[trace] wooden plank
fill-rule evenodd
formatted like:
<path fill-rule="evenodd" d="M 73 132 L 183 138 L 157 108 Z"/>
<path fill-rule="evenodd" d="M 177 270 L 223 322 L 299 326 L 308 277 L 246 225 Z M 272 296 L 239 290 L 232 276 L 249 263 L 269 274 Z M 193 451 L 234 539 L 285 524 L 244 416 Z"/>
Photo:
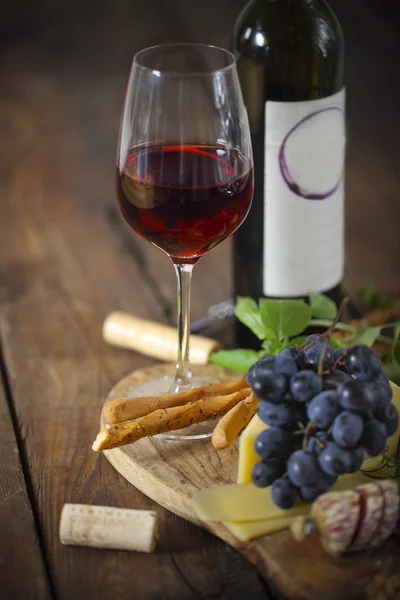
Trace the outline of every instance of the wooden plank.
<path fill-rule="evenodd" d="M 0 375 L 0 419 L 1 425 L 0 448 L 0 567 L 1 599 L 10 600 L 17 598 L 32 600 L 38 599 L 49 600 L 52 596 L 44 562 L 21 464 L 18 446 L 4 390 L 2 377 Z"/>
<path fill-rule="evenodd" d="M 126 3 L 126 25 L 115 35 L 122 20 L 109 12 L 97 14 L 93 25 L 86 14 L 89 26 L 74 38 L 75 49 L 67 44 L 63 50 L 64 67 L 60 69 L 47 50 L 63 30 L 61 25 L 30 44 L 29 65 L 25 64 L 26 54 L 20 47 L 10 50 L 3 62 L 0 79 L 8 79 L 2 90 L 1 155 L 0 281 L 5 283 L 0 294 L 0 326 L 19 426 L 25 447 L 44 543 L 57 599 L 85 598 L 152 599 L 191 599 L 202 597 L 260 600 L 268 595 L 253 566 L 215 538 L 162 510 L 161 542 L 158 552 L 151 555 L 62 547 L 57 539 L 60 511 L 65 502 L 89 503 L 123 507 L 156 508 L 156 504 L 121 479 L 108 462 L 90 450 L 98 425 L 99 409 L 108 390 L 126 372 L 149 363 L 148 359 L 107 346 L 101 339 L 101 324 L 112 309 L 130 310 L 139 316 L 165 321 L 160 293 L 173 308 L 176 304 L 173 268 L 168 264 L 172 288 L 160 288 L 157 298 L 146 274 L 148 245 L 137 253 L 124 252 L 124 241 L 108 218 L 110 206 L 115 206 L 113 168 L 118 124 L 134 35 L 136 44 L 143 45 L 165 35 L 169 25 L 154 17 L 151 9 L 138 2 Z M 134 16 L 141 15 L 140 24 L 132 25 Z M 105 56 L 100 68 L 96 52 Z M 92 49 L 88 53 L 87 35 Z"/>

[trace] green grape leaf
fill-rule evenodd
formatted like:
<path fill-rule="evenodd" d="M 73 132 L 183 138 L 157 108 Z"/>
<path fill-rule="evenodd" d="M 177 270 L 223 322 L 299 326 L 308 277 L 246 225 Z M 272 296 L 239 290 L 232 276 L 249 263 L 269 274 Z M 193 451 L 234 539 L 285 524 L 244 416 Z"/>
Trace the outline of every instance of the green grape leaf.
<path fill-rule="evenodd" d="M 342 340 L 346 346 L 352 346 L 360 344 L 372 346 L 376 340 L 379 336 L 381 332 L 382 327 L 378 326 L 360 326 L 355 329 L 354 333 L 349 338 L 345 338 Z"/>
<path fill-rule="evenodd" d="M 235 370 L 244 373 L 246 373 L 251 366 L 258 360 L 260 353 L 251 349 L 236 349 L 232 350 L 222 350 L 210 355 L 209 361 L 225 368 Z"/>
<path fill-rule="evenodd" d="M 296 346 L 301 346 L 304 344 L 306 337 L 306 336 L 302 335 L 304 336 L 298 336 L 291 338 L 285 347 Z"/>
<path fill-rule="evenodd" d="M 273 340 L 269 339 L 271 340 L 265 340 L 262 345 L 262 347 L 266 352 L 263 354 L 278 354 L 282 349 L 286 347 L 287 346 L 283 343 L 279 341 Z"/>
<path fill-rule="evenodd" d="M 347 347 L 346 342 L 345 344 L 345 339 L 342 339 L 330 338 L 330 340 L 333 346 L 334 350 L 344 347 Z"/>
<path fill-rule="evenodd" d="M 316 293 L 310 293 L 309 297 L 311 308 L 312 317 L 326 319 L 334 319 L 337 313 L 337 307 L 335 303 L 330 298 L 325 295 Z"/>
<path fill-rule="evenodd" d="M 269 339 L 266 340 L 264 340 L 262 344 L 262 348 L 269 354 L 272 353 L 273 346 L 277 343 L 273 340 Z"/>
<path fill-rule="evenodd" d="M 298 335 L 306 329 L 311 319 L 311 308 L 302 300 L 281 300 L 261 299 L 259 302 L 261 319 L 264 326 L 270 333 L 272 338 L 278 342 L 284 341 L 286 343 L 290 337 Z"/>
<path fill-rule="evenodd" d="M 263 323 L 261 318 L 259 309 L 256 301 L 251 298 L 245 297 L 238 297 L 236 301 L 235 310 L 235 315 L 239 321 L 249 328 L 261 341 L 269 337 L 271 337 L 270 333 Z"/>

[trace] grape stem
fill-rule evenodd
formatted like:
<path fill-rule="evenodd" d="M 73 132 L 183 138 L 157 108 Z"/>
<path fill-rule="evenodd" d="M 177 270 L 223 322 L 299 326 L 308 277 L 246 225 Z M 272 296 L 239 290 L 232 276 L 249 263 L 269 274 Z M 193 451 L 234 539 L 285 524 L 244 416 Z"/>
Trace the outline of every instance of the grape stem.
<path fill-rule="evenodd" d="M 327 330 L 323 335 L 328 339 L 333 332 L 341 317 L 342 316 L 345 309 L 351 298 L 347 297 L 342 301 L 335 317 L 330 326 Z"/>
<path fill-rule="evenodd" d="M 321 440 L 316 437 L 315 440 L 317 444 L 317 446 L 318 444 L 320 448 L 324 448 L 325 446 L 325 445 Z"/>
<path fill-rule="evenodd" d="M 348 353 L 348 351 L 347 351 L 341 355 L 335 362 L 332 367 L 332 372 L 335 371 L 335 370 L 339 364 Z"/>
<path fill-rule="evenodd" d="M 304 432 L 304 437 L 302 447 L 303 450 L 306 451 L 308 441 L 311 436 L 317 428 L 315 424 L 311 421 L 309 421 Z"/>
<path fill-rule="evenodd" d="M 322 378 L 324 367 L 324 363 L 328 345 L 329 339 L 328 335 L 324 340 L 324 346 L 322 351 L 321 354 L 318 366 L 318 376 Z"/>
<path fill-rule="evenodd" d="M 322 319 L 313 319 L 310 321 L 310 325 L 312 325 L 324 327 L 331 327 L 333 321 Z M 354 333 L 354 328 L 351 326 L 341 322 L 336 322 L 334 328 L 335 329 L 350 333 Z"/>

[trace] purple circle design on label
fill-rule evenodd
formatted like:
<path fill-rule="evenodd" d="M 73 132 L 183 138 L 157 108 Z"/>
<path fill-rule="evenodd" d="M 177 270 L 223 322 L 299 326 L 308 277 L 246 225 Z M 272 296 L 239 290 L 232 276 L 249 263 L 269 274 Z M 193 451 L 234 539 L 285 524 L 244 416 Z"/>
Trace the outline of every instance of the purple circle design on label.
<path fill-rule="evenodd" d="M 343 178 L 343 174 L 342 172 L 338 180 L 332 188 L 323 192 L 318 193 L 310 191 L 301 187 L 294 179 L 288 168 L 285 155 L 287 142 L 291 135 L 306 122 L 325 112 L 332 111 L 336 111 L 343 113 L 342 109 L 338 107 L 328 107 L 313 112 L 300 120 L 288 133 L 285 137 L 281 145 L 279 153 L 279 164 L 281 173 L 284 180 L 287 185 L 292 192 L 301 197 L 310 200 L 325 200 L 334 194 L 341 184 Z"/>

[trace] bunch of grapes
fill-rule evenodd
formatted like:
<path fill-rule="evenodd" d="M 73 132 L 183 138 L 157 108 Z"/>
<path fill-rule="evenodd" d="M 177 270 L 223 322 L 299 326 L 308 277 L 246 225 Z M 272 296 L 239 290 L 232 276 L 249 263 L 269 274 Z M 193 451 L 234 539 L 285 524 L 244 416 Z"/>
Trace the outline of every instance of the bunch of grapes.
<path fill-rule="evenodd" d="M 312 501 L 325 492 L 334 484 L 339 475 L 355 472 L 363 465 L 365 452 L 370 456 L 377 456 L 385 450 L 387 439 L 397 430 L 398 416 L 395 406 L 391 403 L 392 393 L 388 378 L 382 370 L 381 362 L 378 355 L 369 347 L 362 345 L 334 350 L 330 340 L 325 336 L 317 334 L 308 337 L 302 349 L 295 347 L 286 348 L 278 355 L 264 355 L 249 370 L 247 380 L 254 393 L 260 400 L 258 415 L 269 428 L 260 433 L 255 442 L 255 451 L 261 460 L 255 464 L 252 474 L 253 482 L 260 487 L 271 486 L 271 495 L 277 506 L 287 509 L 294 505 L 298 497 L 305 501 Z"/>

